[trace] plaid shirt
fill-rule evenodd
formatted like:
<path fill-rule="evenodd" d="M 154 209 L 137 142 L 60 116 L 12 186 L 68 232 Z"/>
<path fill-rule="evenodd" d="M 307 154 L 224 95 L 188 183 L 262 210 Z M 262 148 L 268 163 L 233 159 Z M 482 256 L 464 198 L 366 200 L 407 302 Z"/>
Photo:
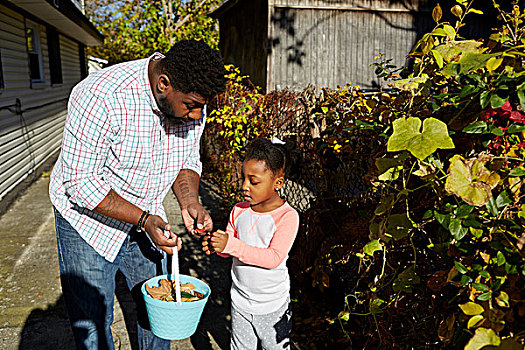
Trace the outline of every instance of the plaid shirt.
<path fill-rule="evenodd" d="M 142 209 L 167 219 L 162 203 L 181 169 L 190 169 L 200 174 L 202 167 L 199 155 L 199 143 L 205 123 L 206 115 L 205 109 L 199 120 L 180 125 L 169 124 L 158 109 L 148 80 L 148 64 L 152 58 L 163 57 L 157 53 L 149 58 L 123 63 L 93 73 L 73 88 L 68 105 L 68 113 L 64 129 L 61 152 L 52 172 L 49 192 L 51 201 L 57 210 L 94 249 L 109 261 L 113 262 L 133 225 L 97 213 L 93 211 L 112 189 L 122 197 Z"/>

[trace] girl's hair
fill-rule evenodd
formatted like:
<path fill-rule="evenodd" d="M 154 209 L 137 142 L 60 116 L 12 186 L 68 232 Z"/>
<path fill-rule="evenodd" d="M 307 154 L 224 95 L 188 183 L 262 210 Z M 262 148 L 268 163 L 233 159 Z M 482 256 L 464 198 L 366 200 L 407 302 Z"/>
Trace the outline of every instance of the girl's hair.
<path fill-rule="evenodd" d="M 254 140 L 247 146 L 247 150 L 245 156 L 245 160 L 253 160 L 264 161 L 271 172 L 275 175 L 282 171 L 286 177 L 289 169 L 289 153 L 285 145 L 277 143 L 273 143 L 269 140 L 264 138 L 258 138 Z"/>

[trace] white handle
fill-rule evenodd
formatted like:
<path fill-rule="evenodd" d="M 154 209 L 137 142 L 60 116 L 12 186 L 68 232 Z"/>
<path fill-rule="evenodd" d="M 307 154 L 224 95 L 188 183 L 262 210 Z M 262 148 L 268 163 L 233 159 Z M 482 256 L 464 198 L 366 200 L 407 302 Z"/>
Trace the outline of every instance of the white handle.
<path fill-rule="evenodd" d="M 175 282 L 176 299 L 177 303 L 181 304 L 181 296 L 180 279 L 179 270 L 178 253 L 177 246 L 175 246 L 174 248 L 173 246 L 172 264 L 171 268 L 172 272 L 172 278 Z M 179 239 L 181 238 L 176 238 Z"/>

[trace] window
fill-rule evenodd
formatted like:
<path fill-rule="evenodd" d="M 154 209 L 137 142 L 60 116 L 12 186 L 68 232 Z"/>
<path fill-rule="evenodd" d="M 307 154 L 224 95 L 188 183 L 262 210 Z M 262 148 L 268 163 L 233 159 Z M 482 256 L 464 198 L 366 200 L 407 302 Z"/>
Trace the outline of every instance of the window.
<path fill-rule="evenodd" d="M 54 30 L 48 27 L 47 32 L 47 39 L 48 49 L 49 63 L 51 79 L 51 84 L 63 84 L 61 62 L 60 49 L 59 34 Z"/>
<path fill-rule="evenodd" d="M 32 82 L 43 82 L 42 57 L 40 45 L 40 36 L 38 26 L 34 23 L 27 21 L 26 24 L 26 39 L 27 49 L 29 60 L 30 77 Z"/>

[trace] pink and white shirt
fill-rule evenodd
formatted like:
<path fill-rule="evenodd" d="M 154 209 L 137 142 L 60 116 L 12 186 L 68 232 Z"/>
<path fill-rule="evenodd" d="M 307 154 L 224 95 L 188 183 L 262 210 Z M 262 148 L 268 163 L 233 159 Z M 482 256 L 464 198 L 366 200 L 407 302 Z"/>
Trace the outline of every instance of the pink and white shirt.
<path fill-rule="evenodd" d="M 126 200 L 167 220 L 162 202 L 181 169 L 191 169 L 200 175 L 202 167 L 199 152 L 199 143 L 205 125 L 206 113 L 204 109 L 200 119 L 180 125 L 174 125 L 166 121 L 163 114 L 159 110 L 151 90 L 148 74 L 148 65 L 151 59 L 163 57 L 158 52 L 149 58 L 123 63 L 92 73 L 73 88 L 68 105 L 68 113 L 64 129 L 61 152 L 52 172 L 49 193 L 54 207 L 97 252 L 112 263 L 133 225 L 97 213 L 93 211 L 112 189 Z"/>
<path fill-rule="evenodd" d="M 286 201 L 281 207 L 269 212 L 261 213 L 253 211 L 247 201 L 235 205 L 231 212 L 226 231 L 229 236 L 227 244 L 221 256 L 233 256 L 231 293 L 232 305 L 239 310 L 252 314 L 267 314 L 275 311 L 285 304 L 289 297 L 290 283 L 288 271 L 286 264 L 289 252 L 297 234 L 299 226 L 299 214 Z"/>

